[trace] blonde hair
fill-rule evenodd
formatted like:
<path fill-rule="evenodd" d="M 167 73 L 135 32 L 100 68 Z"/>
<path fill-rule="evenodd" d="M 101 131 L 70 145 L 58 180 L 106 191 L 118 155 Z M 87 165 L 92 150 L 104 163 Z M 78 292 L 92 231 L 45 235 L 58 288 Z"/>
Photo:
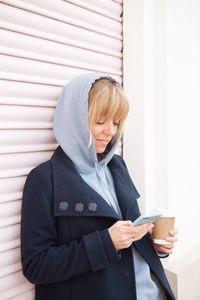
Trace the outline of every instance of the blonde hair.
<path fill-rule="evenodd" d="M 113 138 L 111 142 L 113 144 L 115 140 L 120 134 L 122 132 L 123 126 L 129 110 L 129 105 L 126 97 L 121 86 L 115 81 L 111 78 L 103 77 L 94 82 L 90 90 L 88 100 L 88 125 L 90 132 L 90 137 L 89 146 L 91 145 L 92 141 L 91 129 L 96 123 L 102 119 L 110 118 L 115 119 L 119 121 L 117 132 Z"/>

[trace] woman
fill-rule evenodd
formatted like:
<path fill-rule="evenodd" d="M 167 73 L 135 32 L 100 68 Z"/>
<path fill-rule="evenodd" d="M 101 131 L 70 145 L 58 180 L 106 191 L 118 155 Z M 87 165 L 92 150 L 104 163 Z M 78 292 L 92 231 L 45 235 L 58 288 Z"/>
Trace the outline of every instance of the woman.
<path fill-rule="evenodd" d="M 36 299 L 41 300 L 135 300 L 158 300 L 175 299 L 166 278 L 158 256 L 158 252 L 171 253 L 174 245 L 176 231 L 171 232 L 171 245 L 165 247 L 157 246 L 157 252 L 152 243 L 151 236 L 153 225 L 129 226 L 140 214 L 137 202 L 139 195 L 130 177 L 123 159 L 119 156 L 114 154 L 128 111 L 128 103 L 120 86 L 114 79 L 109 76 L 98 73 L 88 73 L 75 78 L 64 87 L 59 98 L 54 119 L 54 134 L 59 144 L 51 159 L 32 170 L 28 176 L 24 189 L 22 208 L 21 243 L 22 264 L 25 277 L 31 282 L 36 284 Z"/>

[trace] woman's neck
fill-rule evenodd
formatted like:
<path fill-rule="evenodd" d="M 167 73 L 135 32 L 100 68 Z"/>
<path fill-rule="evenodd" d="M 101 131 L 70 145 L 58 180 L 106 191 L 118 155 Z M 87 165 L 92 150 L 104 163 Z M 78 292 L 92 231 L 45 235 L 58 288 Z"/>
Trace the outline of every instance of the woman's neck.
<path fill-rule="evenodd" d="M 99 162 L 102 160 L 102 159 L 100 154 L 97 154 L 98 163 Z"/>

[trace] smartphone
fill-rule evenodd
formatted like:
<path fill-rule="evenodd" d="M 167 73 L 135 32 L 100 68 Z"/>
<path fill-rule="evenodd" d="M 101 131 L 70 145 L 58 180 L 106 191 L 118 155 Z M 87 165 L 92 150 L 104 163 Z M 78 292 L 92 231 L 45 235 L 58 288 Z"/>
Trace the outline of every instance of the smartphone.
<path fill-rule="evenodd" d="M 147 223 L 150 224 L 151 224 L 159 218 L 162 214 L 157 212 L 157 213 L 144 214 L 144 215 L 139 216 L 136 220 L 132 222 L 131 226 L 135 226 Z"/>

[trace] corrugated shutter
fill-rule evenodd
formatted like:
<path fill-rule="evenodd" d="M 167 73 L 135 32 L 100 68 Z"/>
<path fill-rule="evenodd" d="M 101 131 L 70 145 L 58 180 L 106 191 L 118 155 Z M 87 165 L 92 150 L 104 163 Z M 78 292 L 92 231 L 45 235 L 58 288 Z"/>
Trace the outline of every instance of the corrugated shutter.
<path fill-rule="evenodd" d="M 25 179 L 29 171 L 38 164 L 50 158 L 57 145 L 52 134 L 52 122 L 57 98 L 62 87 L 74 76 L 88 71 L 99 71 L 111 74 L 121 81 L 122 75 L 122 22 L 121 18 L 122 8 L 122 1 L 102 0 L 93 0 L 87 1 L 73 0 L 69 1 L 61 0 L 48 1 L 38 0 L 6 0 L 0 2 L 0 92 L 0 239 L 0 299 L 34 299 L 34 292 L 33 287 L 23 276 L 21 272 L 20 255 L 20 216 L 22 192 Z"/>

